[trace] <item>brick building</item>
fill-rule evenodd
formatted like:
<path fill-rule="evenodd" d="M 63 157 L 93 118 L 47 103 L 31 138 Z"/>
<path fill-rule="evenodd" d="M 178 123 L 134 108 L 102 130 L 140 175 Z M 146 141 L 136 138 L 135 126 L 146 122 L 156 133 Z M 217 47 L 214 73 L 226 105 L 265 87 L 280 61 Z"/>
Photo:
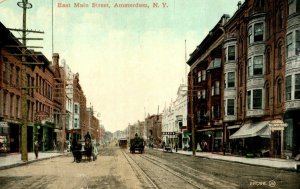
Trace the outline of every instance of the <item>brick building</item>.
<path fill-rule="evenodd" d="M 238 3 L 238 9 L 230 19 L 225 14 L 192 54 L 187 63 L 192 67 L 189 76 L 189 92 L 190 96 L 189 111 L 189 117 L 194 119 L 188 123 L 190 130 L 194 122 L 196 134 L 196 141 L 206 140 L 209 144 L 209 151 L 225 151 L 239 154 L 270 155 L 274 157 L 283 157 L 288 155 L 299 148 L 299 142 L 295 139 L 299 134 L 299 121 L 296 117 L 300 107 L 298 98 L 299 74 L 299 23 L 300 2 L 296 0 L 285 1 L 253 0 L 247 0 L 242 4 Z"/>

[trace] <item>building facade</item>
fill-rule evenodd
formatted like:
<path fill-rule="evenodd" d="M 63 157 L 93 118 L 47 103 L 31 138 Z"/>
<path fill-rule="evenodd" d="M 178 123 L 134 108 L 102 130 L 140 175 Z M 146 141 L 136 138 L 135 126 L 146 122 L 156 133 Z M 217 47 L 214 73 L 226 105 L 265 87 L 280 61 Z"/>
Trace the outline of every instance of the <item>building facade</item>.
<path fill-rule="evenodd" d="M 258 156 L 267 155 L 274 157 L 282 157 L 295 155 L 300 143 L 294 138 L 299 136 L 299 120 L 295 117 L 299 112 L 298 94 L 299 56 L 299 11 L 300 3 L 296 0 L 285 1 L 253 0 L 247 0 L 242 4 L 238 3 L 238 9 L 232 17 L 225 14 L 192 54 L 187 63 L 192 67 L 189 76 L 189 114 L 189 130 L 195 129 L 196 142 L 206 141 L 209 145 L 207 151 L 228 152 L 244 155 L 250 154 Z"/>

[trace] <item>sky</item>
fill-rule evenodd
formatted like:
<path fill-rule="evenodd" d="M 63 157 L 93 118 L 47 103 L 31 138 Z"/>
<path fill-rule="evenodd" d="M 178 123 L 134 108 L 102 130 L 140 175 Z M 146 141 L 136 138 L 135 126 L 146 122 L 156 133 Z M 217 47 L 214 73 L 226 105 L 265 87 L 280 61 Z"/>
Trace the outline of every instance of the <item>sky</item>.
<path fill-rule="evenodd" d="M 180 84 L 186 81 L 185 70 L 189 71 L 189 66 L 185 63 L 189 56 L 217 23 L 223 14 L 228 14 L 232 16 L 237 9 L 238 0 L 97 0 L 53 0 L 53 36 L 52 32 L 52 0 L 28 0 L 33 6 L 27 12 L 27 29 L 44 31 L 46 34 L 28 34 L 28 37 L 43 37 L 43 41 L 27 43 L 33 45 L 43 46 L 43 49 L 35 49 L 41 51 L 50 61 L 52 57 L 52 52 L 60 54 L 60 61 L 64 59 L 74 73 L 78 73 L 81 86 L 87 99 L 87 106 L 93 106 L 95 114 L 107 131 L 124 130 L 128 125 L 145 119 L 145 115 L 161 113 L 164 107 L 176 98 L 177 90 Z M 23 0 L 0 0 L 0 20 L 7 28 L 22 28 L 22 10 L 16 3 Z M 150 8 L 122 8 L 114 7 L 116 3 L 120 4 L 129 3 L 147 4 Z M 92 8 L 93 3 L 102 4 L 109 4 L 110 8 Z M 88 7 L 75 7 L 74 3 L 88 4 Z M 70 7 L 62 7 L 63 4 L 70 4 Z M 158 3 L 159 7 L 153 7 L 153 3 Z M 19 32 L 14 35 L 20 37 Z"/>

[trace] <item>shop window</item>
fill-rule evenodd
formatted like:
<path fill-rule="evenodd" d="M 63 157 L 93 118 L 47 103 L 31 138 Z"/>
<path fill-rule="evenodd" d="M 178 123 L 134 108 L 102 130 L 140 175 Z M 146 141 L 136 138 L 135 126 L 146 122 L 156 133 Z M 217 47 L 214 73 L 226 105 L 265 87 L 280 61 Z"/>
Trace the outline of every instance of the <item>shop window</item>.
<path fill-rule="evenodd" d="M 291 76 L 287 76 L 286 79 L 285 83 L 286 95 L 286 100 L 291 100 L 292 87 L 292 83 L 291 80 L 292 80 Z"/>

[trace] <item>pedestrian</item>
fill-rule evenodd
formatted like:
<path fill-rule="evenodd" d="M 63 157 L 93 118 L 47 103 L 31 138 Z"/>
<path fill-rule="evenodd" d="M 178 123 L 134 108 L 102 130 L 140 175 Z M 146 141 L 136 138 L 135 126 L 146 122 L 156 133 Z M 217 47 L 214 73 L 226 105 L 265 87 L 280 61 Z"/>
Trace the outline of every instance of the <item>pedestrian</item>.
<path fill-rule="evenodd" d="M 38 159 L 38 156 L 39 144 L 38 140 L 35 140 L 34 145 L 34 151 L 36 159 Z"/>
<path fill-rule="evenodd" d="M 71 149 L 73 156 L 74 159 L 73 162 L 77 161 L 76 160 L 76 150 L 78 150 L 77 147 L 77 141 L 75 137 L 72 139 L 71 148 Z"/>
<path fill-rule="evenodd" d="M 88 139 L 91 140 L 91 137 L 88 131 L 87 133 L 84 137 L 85 141 L 85 143 Z"/>
<path fill-rule="evenodd" d="M 178 143 L 176 141 L 175 146 L 175 151 L 177 152 L 178 147 Z"/>

